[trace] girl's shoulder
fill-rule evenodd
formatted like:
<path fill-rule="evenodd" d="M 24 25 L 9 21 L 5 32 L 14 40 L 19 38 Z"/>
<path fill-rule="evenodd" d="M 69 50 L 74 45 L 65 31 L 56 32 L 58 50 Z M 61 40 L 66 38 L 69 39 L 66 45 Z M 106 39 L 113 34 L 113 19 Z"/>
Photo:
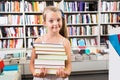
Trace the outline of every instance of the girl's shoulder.
<path fill-rule="evenodd" d="M 42 43 L 43 36 L 41 36 L 39 37 L 35 40 L 35 43 Z"/>
<path fill-rule="evenodd" d="M 64 45 L 66 45 L 70 44 L 70 42 L 67 38 L 63 37 L 62 41 Z"/>

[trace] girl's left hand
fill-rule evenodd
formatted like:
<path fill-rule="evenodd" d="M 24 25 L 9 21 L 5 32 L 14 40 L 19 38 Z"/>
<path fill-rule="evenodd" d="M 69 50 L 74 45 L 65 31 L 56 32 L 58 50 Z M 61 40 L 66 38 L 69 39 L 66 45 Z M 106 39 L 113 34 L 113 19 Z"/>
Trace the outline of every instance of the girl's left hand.
<path fill-rule="evenodd" d="M 57 72 L 56 71 L 56 76 L 60 77 L 65 78 L 69 76 L 69 72 L 67 71 L 63 68 L 59 68 Z"/>

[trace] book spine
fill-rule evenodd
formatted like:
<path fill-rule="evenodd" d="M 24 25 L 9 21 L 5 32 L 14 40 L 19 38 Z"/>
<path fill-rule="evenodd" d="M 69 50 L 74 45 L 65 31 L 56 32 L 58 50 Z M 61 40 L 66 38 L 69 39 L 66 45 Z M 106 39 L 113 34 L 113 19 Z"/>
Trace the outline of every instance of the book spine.
<path fill-rule="evenodd" d="M 50 60 L 67 60 L 67 56 L 65 55 L 37 55 L 37 59 L 42 59 L 45 60 L 43 59 Z"/>
<path fill-rule="evenodd" d="M 58 65 L 60 66 L 56 65 L 34 65 L 35 68 L 44 68 L 42 67 L 47 68 L 65 68 L 65 66 L 63 65 Z"/>
<path fill-rule="evenodd" d="M 45 60 L 35 59 L 35 64 L 48 65 L 65 65 L 65 62 L 62 60 Z"/>

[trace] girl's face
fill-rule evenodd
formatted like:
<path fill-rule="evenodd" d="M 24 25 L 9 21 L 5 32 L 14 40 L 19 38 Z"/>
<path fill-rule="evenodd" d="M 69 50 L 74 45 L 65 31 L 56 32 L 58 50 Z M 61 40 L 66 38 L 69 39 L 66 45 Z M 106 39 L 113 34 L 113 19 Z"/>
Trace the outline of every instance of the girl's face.
<path fill-rule="evenodd" d="M 50 13 L 46 13 L 46 21 L 44 21 L 44 25 L 47 26 L 49 32 L 59 32 L 62 26 L 62 21 L 61 12 L 59 11 L 55 12 L 51 11 L 48 12 Z"/>

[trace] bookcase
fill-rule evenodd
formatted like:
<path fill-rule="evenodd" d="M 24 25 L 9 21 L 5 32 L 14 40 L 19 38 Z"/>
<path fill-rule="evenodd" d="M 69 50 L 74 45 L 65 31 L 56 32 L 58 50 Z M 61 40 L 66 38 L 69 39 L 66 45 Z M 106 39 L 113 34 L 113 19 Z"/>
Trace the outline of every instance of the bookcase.
<path fill-rule="evenodd" d="M 109 29 L 113 28 L 120 27 L 120 1 L 118 0 L 43 0 L 6 0 L 0 1 L 0 54 L 4 55 L 9 54 L 11 55 L 5 57 L 8 58 L 11 56 L 17 58 L 27 58 L 31 56 L 31 47 L 32 49 L 31 42 L 33 42 L 39 36 L 43 35 L 46 31 L 46 30 L 42 24 L 42 12 L 44 8 L 45 7 L 49 5 L 53 5 L 58 7 L 63 10 L 67 24 L 69 33 L 69 39 L 71 43 L 71 46 L 73 50 L 79 49 L 78 46 L 84 46 L 90 49 L 93 48 L 97 49 L 96 48 L 100 49 L 103 47 L 107 48 L 106 47 L 108 36 Z M 106 65 L 102 68 L 109 69 L 105 67 L 107 66 L 106 60 L 102 62 Z M 79 61 L 75 62 L 73 60 L 73 65 L 75 64 L 79 64 L 80 66 L 81 62 L 79 63 Z M 98 65 L 100 61 L 99 60 Z M 87 61 L 83 62 L 84 63 Z"/>
<path fill-rule="evenodd" d="M 100 20 L 101 20 L 100 23 L 101 21 L 100 26 L 100 43 L 101 45 L 108 44 L 107 39 L 108 41 L 108 34 L 110 30 L 111 29 L 115 28 L 120 27 L 120 17 L 119 19 L 120 15 L 120 12 L 119 14 L 120 10 L 120 1 L 118 0 L 110 0 L 104 1 L 106 0 L 101 0 L 100 13 L 100 17 L 101 15 Z"/>

